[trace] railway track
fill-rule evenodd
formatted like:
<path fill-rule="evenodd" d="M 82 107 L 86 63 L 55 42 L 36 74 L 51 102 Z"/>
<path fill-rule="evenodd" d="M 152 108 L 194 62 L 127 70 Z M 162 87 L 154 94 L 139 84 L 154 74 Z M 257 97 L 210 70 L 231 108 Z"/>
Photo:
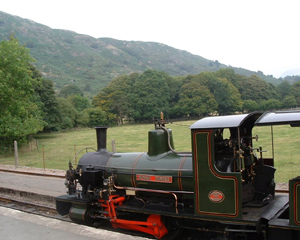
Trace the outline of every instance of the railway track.
<path fill-rule="evenodd" d="M 57 212 L 55 207 L 53 207 L 37 203 L 21 200 L 16 199 L 8 196 L 0 196 L 0 206 L 13 209 L 22 211 L 28 213 L 37 215 L 44 216 L 70 222 L 72 222 L 69 218 L 68 216 L 60 216 Z"/>
<path fill-rule="evenodd" d="M 31 171 L 33 172 L 25 171 L 16 170 L 8 169 L 1 169 L 0 167 L 0 171 L 5 172 L 19 174 L 28 175 L 37 176 L 46 177 L 61 178 L 65 178 L 65 176 L 63 175 L 54 174 L 50 174 L 42 172 L 37 172 Z"/>

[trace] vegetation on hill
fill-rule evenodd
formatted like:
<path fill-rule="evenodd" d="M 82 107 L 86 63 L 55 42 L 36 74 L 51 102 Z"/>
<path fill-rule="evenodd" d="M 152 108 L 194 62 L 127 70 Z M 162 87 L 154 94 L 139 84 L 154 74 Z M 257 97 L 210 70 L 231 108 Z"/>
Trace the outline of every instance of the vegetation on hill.
<path fill-rule="evenodd" d="M 124 41 L 107 38 L 102 38 L 98 39 L 85 35 L 78 34 L 74 32 L 63 30 L 53 29 L 26 19 L 10 15 L 0 11 L 0 40 L 7 40 L 12 34 L 20 41 L 21 45 L 25 44 L 30 50 L 30 55 L 38 61 L 34 64 L 46 79 L 51 79 L 54 83 L 54 88 L 59 90 L 68 84 L 75 84 L 90 97 L 98 93 L 100 89 L 108 85 L 111 80 L 119 76 L 130 74 L 135 72 L 142 73 L 148 69 L 152 69 L 164 72 L 172 76 L 185 76 L 191 74 L 197 74 L 203 71 L 215 71 L 229 67 L 219 62 L 216 60 L 209 60 L 199 56 L 194 55 L 188 52 L 176 49 L 160 43 L 150 42 Z M 275 84 L 279 84 L 279 80 L 270 76 L 266 76 L 261 72 L 252 72 L 245 69 L 230 67 L 237 73 L 248 77 L 254 74 L 266 80 Z"/>
<path fill-rule="evenodd" d="M 294 76 L 288 76 L 284 77 L 283 81 L 287 81 L 288 83 L 292 84 L 296 82 L 300 81 L 300 76 L 296 75 L 297 76 L 292 75 Z"/>

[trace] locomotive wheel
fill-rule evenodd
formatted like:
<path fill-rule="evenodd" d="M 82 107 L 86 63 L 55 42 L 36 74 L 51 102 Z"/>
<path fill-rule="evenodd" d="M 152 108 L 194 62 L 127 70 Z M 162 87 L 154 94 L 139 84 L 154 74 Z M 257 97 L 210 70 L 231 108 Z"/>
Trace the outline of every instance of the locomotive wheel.
<path fill-rule="evenodd" d="M 179 238 L 183 231 L 183 228 L 179 226 L 176 220 L 177 219 L 171 218 L 165 218 L 164 221 L 164 223 L 168 231 L 168 234 L 161 238 L 163 240 L 179 239 L 181 238 Z"/>
<path fill-rule="evenodd" d="M 87 211 L 85 215 L 85 219 L 84 224 L 90 226 L 91 226 L 95 223 L 95 219 L 91 216 L 93 216 L 93 211 Z"/>

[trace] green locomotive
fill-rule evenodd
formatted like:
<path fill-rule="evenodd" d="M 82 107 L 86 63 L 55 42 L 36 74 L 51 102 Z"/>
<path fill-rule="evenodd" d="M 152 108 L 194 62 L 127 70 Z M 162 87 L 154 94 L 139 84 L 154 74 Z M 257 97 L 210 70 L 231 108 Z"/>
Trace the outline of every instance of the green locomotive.
<path fill-rule="evenodd" d="M 148 135 L 148 152 L 130 153 L 114 153 L 106 151 L 106 127 L 96 127 L 98 148 L 97 152 L 90 152 L 83 155 L 75 169 L 70 165 L 66 175 L 66 185 L 68 189 L 68 195 L 56 197 L 57 209 L 58 213 L 64 215 L 68 214 L 73 221 L 85 223 L 108 221 L 116 228 L 122 228 L 144 232 L 159 238 L 175 238 L 179 236 L 183 229 L 199 239 L 259 239 L 280 240 L 285 237 L 289 239 L 300 239 L 300 212 L 299 208 L 300 184 L 300 177 L 290 180 L 289 187 L 289 194 L 275 194 L 275 188 L 274 177 L 275 171 L 273 158 L 263 158 L 261 147 L 253 150 L 253 142 L 252 130 L 254 126 L 267 125 L 289 124 L 293 126 L 300 126 L 300 112 L 272 112 L 268 113 L 254 112 L 248 114 L 208 117 L 201 119 L 190 126 L 191 134 L 192 152 L 175 152 L 173 145 L 172 131 L 166 128 L 163 118 L 155 123 L 155 129 L 150 131 Z"/>

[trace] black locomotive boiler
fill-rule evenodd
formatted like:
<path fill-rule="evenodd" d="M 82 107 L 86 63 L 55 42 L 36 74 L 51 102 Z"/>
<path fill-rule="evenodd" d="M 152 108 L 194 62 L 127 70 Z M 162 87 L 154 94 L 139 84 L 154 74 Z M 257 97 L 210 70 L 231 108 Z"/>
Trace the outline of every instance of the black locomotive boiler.
<path fill-rule="evenodd" d="M 274 166 L 274 158 L 263 158 L 262 148 L 254 149 L 252 142 L 257 138 L 252 136 L 252 130 L 254 126 L 289 124 L 293 127 L 300 126 L 300 112 L 255 112 L 247 114 L 209 117 L 201 119 L 190 126 L 191 132 L 191 152 L 175 152 L 173 142 L 172 131 L 166 128 L 163 120 L 156 122 L 154 130 L 148 132 L 148 152 L 124 153 L 114 153 L 106 150 L 106 127 L 96 127 L 98 150 L 84 154 L 75 168 L 70 164 L 69 169 L 66 173 L 66 185 L 68 189 L 68 194 L 56 198 L 57 212 L 63 215 L 68 214 L 73 221 L 87 224 L 105 221 L 110 222 L 114 228 L 121 228 L 139 231 L 152 235 L 158 239 L 163 238 L 178 238 L 183 229 L 199 239 L 257 239 L 280 240 L 284 238 L 293 240 L 300 239 L 300 177 L 289 180 L 289 194 L 275 194 L 275 186 L 274 177 L 276 170 Z M 225 138 L 225 132 L 230 133 Z"/>

